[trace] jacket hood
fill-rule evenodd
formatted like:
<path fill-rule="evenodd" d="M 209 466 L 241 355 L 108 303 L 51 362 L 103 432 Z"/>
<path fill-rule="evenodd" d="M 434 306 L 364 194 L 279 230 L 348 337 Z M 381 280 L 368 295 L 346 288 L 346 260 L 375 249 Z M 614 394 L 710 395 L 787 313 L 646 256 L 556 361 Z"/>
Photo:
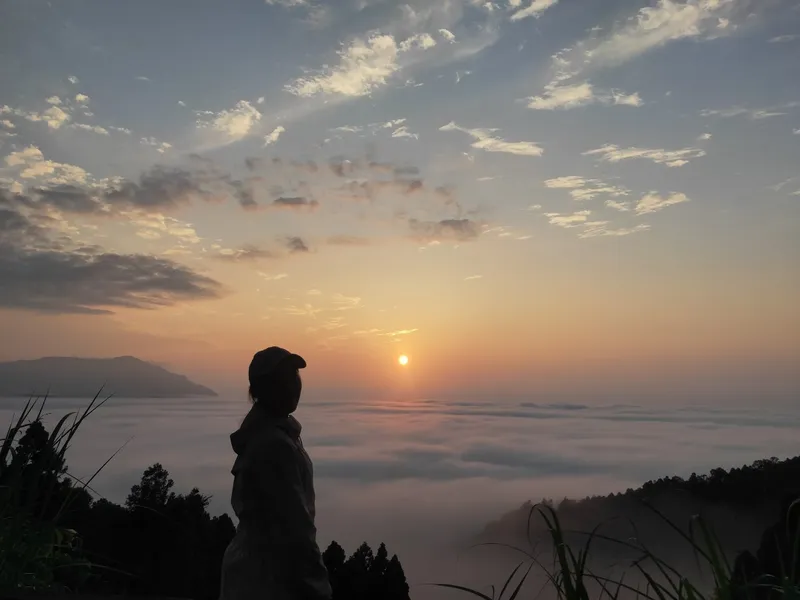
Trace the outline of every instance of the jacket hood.
<path fill-rule="evenodd" d="M 295 440 L 300 436 L 302 426 L 296 418 L 290 415 L 286 417 L 276 417 L 270 414 L 255 404 L 248 413 L 238 430 L 230 435 L 232 448 L 237 455 L 242 455 L 251 440 L 265 434 L 269 434 L 269 430 L 280 429 Z"/>

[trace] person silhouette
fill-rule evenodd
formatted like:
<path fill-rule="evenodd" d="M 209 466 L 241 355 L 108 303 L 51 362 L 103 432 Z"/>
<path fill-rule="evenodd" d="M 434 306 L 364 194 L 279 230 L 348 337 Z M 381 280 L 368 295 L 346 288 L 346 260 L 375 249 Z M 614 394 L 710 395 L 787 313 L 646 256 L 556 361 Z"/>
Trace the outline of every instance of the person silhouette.
<path fill-rule="evenodd" d="M 219 600 L 249 600 L 260 598 L 275 600 L 329 600 L 332 594 L 329 578 L 316 538 L 313 466 L 300 437 L 302 426 L 292 414 L 299 404 L 302 386 L 299 370 L 306 367 L 306 360 L 282 348 L 273 346 L 255 353 L 249 367 L 249 394 L 252 406 L 239 429 L 229 436 L 236 458 L 231 471 L 234 477 L 231 504 L 239 522 L 235 536 L 228 546 L 223 557 Z"/>

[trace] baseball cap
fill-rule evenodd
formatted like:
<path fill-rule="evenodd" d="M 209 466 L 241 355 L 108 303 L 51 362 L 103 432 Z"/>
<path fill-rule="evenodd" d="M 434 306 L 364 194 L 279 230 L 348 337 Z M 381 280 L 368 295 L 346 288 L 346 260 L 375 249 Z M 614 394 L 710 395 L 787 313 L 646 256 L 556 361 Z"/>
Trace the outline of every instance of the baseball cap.
<path fill-rule="evenodd" d="M 258 352 L 254 355 L 249 367 L 248 372 L 249 380 L 251 384 L 256 380 L 268 375 L 272 373 L 278 365 L 284 361 L 288 361 L 294 368 L 301 369 L 307 366 L 306 361 L 300 356 L 280 347 L 272 346 Z"/>

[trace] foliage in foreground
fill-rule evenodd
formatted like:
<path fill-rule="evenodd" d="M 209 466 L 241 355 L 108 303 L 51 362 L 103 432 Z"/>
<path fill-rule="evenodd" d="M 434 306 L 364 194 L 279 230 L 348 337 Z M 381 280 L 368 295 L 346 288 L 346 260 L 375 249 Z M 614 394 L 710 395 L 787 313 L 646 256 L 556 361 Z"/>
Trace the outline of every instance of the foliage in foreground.
<path fill-rule="evenodd" d="M 602 535 L 599 526 L 589 532 L 567 532 L 562 528 L 557 511 L 550 505 L 536 505 L 531 507 L 528 518 L 528 531 L 535 512 L 541 517 L 549 534 L 552 552 L 551 560 L 546 564 L 536 552 L 536 545 L 532 543 L 529 550 L 503 544 L 497 544 L 521 553 L 526 557 L 512 571 L 497 594 L 493 585 L 490 595 L 469 587 L 444 583 L 432 585 L 458 590 L 485 600 L 516 600 L 534 568 L 544 574 L 545 586 L 549 585 L 559 600 L 590 600 L 632 598 L 639 600 L 800 600 L 800 498 L 785 501 L 778 523 L 765 530 L 756 555 L 748 551 L 739 554 L 731 566 L 717 537 L 701 516 L 693 517 L 688 534 L 651 505 L 647 507 L 683 538 L 687 554 L 695 559 L 700 569 L 710 574 L 713 584 L 705 586 L 695 584 L 675 567 L 662 560 L 649 548 L 633 539 L 621 540 Z M 638 584 L 626 583 L 626 572 L 616 576 L 604 574 L 593 568 L 592 551 L 599 541 L 611 542 L 629 550 L 634 557 L 629 565 Z M 582 547 L 568 544 L 564 536 L 569 533 L 578 533 L 586 538 Z"/>

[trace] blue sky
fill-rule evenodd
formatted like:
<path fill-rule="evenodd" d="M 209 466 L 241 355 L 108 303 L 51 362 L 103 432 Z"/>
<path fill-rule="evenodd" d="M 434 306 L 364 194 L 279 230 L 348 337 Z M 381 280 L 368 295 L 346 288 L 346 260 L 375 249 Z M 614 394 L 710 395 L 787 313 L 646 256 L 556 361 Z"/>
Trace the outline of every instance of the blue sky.
<path fill-rule="evenodd" d="M 715 365 L 732 351 L 739 359 L 759 352 L 767 365 L 792 363 L 800 354 L 795 334 L 800 193 L 800 2 L 787 0 L 608 1 L 554 0 L 339 1 L 283 0 L 136 2 L 11 0 L 0 7 L 0 179 L 6 228 L 0 231 L 6 292 L 0 295 L 0 320 L 54 333 L 62 346 L 113 355 L 122 345 L 162 361 L 203 339 L 204 362 L 223 351 L 244 357 L 262 338 L 284 336 L 316 353 L 346 344 L 352 352 L 446 354 L 463 339 L 483 337 L 492 349 L 538 354 L 564 340 L 554 364 L 593 346 L 600 358 L 617 358 L 698 353 Z M 73 333 L 84 320 L 119 342 L 88 345 Z M 542 340 L 542 348 L 508 339 L 520 332 Z M 48 346 L 31 342 L 21 354 L 47 353 Z M 517 381 L 523 362 L 501 376 Z M 686 328 L 679 336 L 668 316 Z"/>

